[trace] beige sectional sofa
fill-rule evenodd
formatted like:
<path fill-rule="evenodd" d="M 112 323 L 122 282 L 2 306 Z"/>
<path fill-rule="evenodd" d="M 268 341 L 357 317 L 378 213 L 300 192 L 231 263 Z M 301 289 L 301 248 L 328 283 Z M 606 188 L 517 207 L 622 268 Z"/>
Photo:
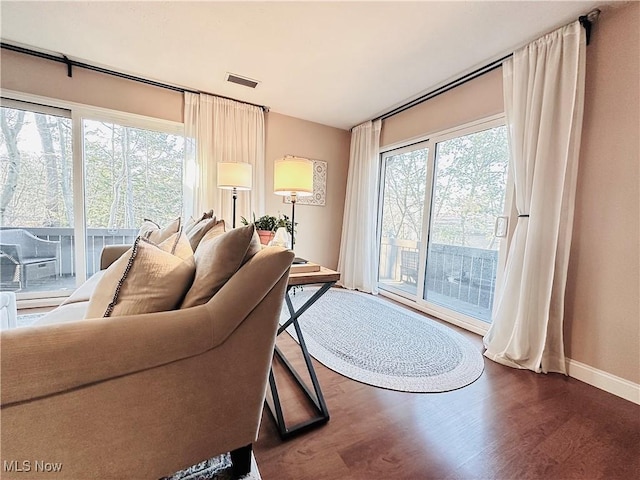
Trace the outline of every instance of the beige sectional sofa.
<path fill-rule="evenodd" d="M 247 448 L 257 437 L 279 315 L 284 296 L 293 252 L 276 247 L 261 249 L 240 267 L 209 301 L 202 305 L 162 312 L 101 318 L 82 319 L 100 276 L 90 280 L 64 304 L 48 314 L 35 326 L 2 331 L 0 339 L 1 359 L 1 478 L 93 479 L 114 478 L 157 479 L 219 454 L 232 451 L 243 453 L 246 461 Z M 60 466 L 60 471 L 44 471 L 46 464 Z M 105 258 L 105 265 L 115 259 Z"/>

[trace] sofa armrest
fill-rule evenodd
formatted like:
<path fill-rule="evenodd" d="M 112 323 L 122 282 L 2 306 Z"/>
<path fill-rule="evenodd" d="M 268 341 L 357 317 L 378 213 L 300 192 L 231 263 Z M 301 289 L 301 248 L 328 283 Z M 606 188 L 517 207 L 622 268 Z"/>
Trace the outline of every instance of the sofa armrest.
<path fill-rule="evenodd" d="M 2 331 L 0 335 L 2 387 L 0 402 L 3 407 L 7 404 L 34 399 L 161 365 L 204 352 L 212 346 L 210 317 L 204 308 L 187 312 L 165 312 L 150 314 L 86 320 Z"/>
<path fill-rule="evenodd" d="M 243 318 L 247 317 L 251 312 L 280 280 L 284 276 L 288 276 L 291 264 L 294 258 L 294 253 L 281 247 L 269 247 L 261 250 L 239 269 L 213 297 L 205 305 L 215 322 L 213 333 L 213 344 L 218 345 L 226 340 L 238 326 Z"/>
<path fill-rule="evenodd" d="M 119 258 L 128 250 L 131 248 L 131 245 L 107 245 L 103 247 L 101 252 L 100 263 L 100 269 L 103 270 L 107 268 Z"/>
<path fill-rule="evenodd" d="M 0 334 L 0 343 L 2 387 L 0 397 L 1 406 L 43 397 L 157 367 L 201 354 L 223 343 L 288 272 L 293 256 L 292 252 L 275 248 L 260 252 L 238 272 L 208 304 L 182 310 L 108 318 L 92 319 L 3 331 Z"/>

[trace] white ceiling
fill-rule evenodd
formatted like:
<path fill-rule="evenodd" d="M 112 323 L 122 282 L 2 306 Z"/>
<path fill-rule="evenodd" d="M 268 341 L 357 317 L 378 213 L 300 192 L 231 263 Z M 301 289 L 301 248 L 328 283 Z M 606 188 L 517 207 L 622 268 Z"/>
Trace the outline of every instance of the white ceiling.
<path fill-rule="evenodd" d="M 341 128 L 350 128 L 445 82 L 501 56 L 553 29 L 574 20 L 594 7 L 608 2 L 582 1 L 348 2 L 34 2 L 1 0 L 0 7 L 2 40 L 66 55 L 73 59 L 180 86 L 222 95 L 267 106 L 276 112 Z M 226 71 L 261 81 L 255 90 L 226 82 Z"/>

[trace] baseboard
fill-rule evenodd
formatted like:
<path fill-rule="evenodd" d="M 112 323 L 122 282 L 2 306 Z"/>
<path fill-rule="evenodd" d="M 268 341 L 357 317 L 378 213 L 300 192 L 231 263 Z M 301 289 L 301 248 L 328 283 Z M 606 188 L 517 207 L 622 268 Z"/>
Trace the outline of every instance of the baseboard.
<path fill-rule="evenodd" d="M 640 385 L 577 361 L 568 358 L 566 363 L 567 369 L 567 374 L 571 377 L 632 402 L 640 405 Z"/>

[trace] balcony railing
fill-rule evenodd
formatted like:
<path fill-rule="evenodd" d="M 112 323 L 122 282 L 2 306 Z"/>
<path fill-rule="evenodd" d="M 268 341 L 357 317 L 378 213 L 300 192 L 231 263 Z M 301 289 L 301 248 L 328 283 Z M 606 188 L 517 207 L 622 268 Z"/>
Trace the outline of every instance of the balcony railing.
<path fill-rule="evenodd" d="M 498 261 L 498 251 L 492 250 L 444 244 L 430 244 L 424 289 L 425 299 L 452 309 L 488 322 L 491 318 Z M 383 237 L 381 244 L 379 278 L 381 284 L 415 295 L 417 291 L 417 286 L 419 263 L 417 259 L 420 246 L 417 242 Z"/>
<path fill-rule="evenodd" d="M 76 276 L 75 243 L 75 237 L 73 228 L 40 227 L 0 227 L 0 231 L 11 229 L 23 229 L 41 239 L 59 242 L 57 249 L 57 273 L 62 279 Z M 87 260 L 87 278 L 100 269 L 100 256 L 104 245 L 133 244 L 138 233 L 138 229 L 123 229 L 89 228 L 87 232 L 86 244 Z M 61 278 L 46 278 L 23 291 L 36 290 L 55 290 Z"/>
<path fill-rule="evenodd" d="M 426 296 L 431 301 L 458 310 L 489 322 L 493 302 L 494 288 L 498 257 L 498 251 L 441 244 L 432 244 L 429 254 L 425 283 Z M 384 237 L 381 246 L 379 277 L 381 283 L 415 295 L 417 291 L 419 243 L 410 241 Z M 59 242 L 57 257 L 58 266 L 57 271 L 62 278 L 46 278 L 31 287 L 37 290 L 55 290 L 62 279 L 76 277 L 75 251 L 75 236 L 72 228 L 22 227 L 0 227 L 0 231 L 12 228 L 21 228 L 40 238 Z M 87 230 L 86 246 L 87 254 L 87 277 L 99 270 L 101 251 L 105 245 L 132 244 L 137 234 L 137 229 L 120 229 L 92 228 Z"/>

